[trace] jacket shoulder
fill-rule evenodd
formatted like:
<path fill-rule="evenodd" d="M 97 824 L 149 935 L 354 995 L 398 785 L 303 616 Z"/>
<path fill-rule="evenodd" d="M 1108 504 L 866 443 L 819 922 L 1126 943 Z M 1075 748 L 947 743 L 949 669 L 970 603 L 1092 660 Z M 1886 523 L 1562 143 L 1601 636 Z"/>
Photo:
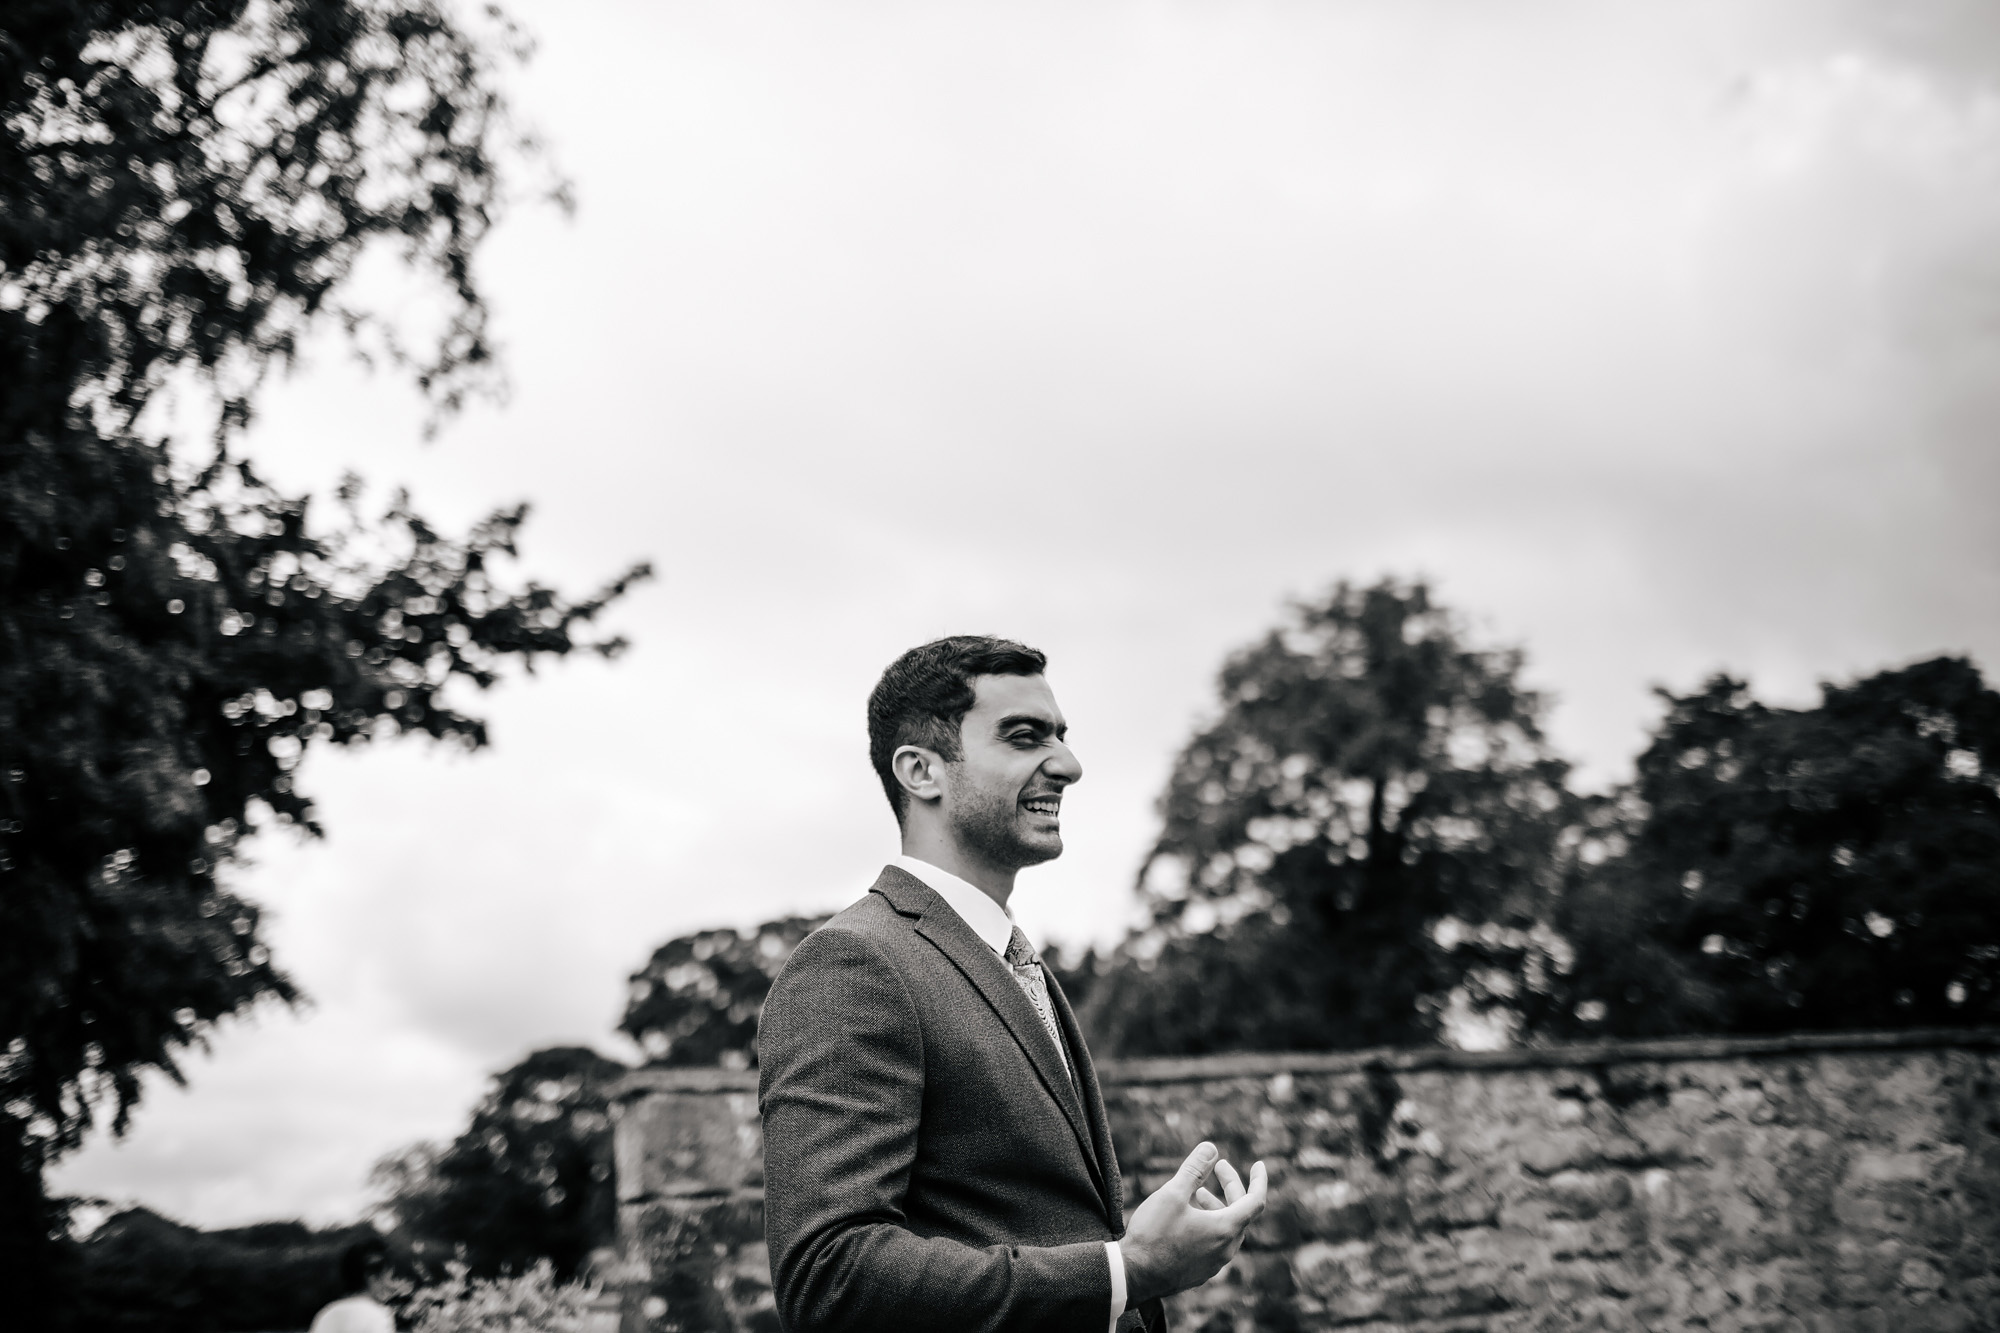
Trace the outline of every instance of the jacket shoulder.
<path fill-rule="evenodd" d="M 905 951 L 911 923 L 879 894 L 871 891 L 818 926 L 796 947 L 773 982 L 774 991 L 798 980 L 800 973 L 836 960 L 868 959 L 890 964 Z"/>
<path fill-rule="evenodd" d="M 829 1043 L 870 1038 L 887 1049 L 916 1042 L 921 1028 L 907 966 L 907 951 L 894 943 L 897 922 L 908 925 L 886 902 L 872 908 L 865 900 L 841 912 L 806 937 L 792 952 L 773 981 L 758 1017 L 759 1102 L 770 1094 L 774 1083 L 798 1072 L 801 1059 L 824 1054 Z"/>
<path fill-rule="evenodd" d="M 871 890 L 856 901 L 832 916 L 815 931 L 844 930 L 880 937 L 907 933 L 910 920 L 901 913 L 879 892 Z"/>

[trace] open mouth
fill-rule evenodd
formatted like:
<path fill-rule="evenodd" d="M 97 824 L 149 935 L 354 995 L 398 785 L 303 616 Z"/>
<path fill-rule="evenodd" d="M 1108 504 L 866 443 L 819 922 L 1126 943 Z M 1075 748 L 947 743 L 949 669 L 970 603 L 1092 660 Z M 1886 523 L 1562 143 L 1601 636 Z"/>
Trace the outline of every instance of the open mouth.
<path fill-rule="evenodd" d="M 1026 799 L 1022 804 L 1031 812 L 1053 818 L 1059 817 L 1060 797 L 1044 796 Z"/>

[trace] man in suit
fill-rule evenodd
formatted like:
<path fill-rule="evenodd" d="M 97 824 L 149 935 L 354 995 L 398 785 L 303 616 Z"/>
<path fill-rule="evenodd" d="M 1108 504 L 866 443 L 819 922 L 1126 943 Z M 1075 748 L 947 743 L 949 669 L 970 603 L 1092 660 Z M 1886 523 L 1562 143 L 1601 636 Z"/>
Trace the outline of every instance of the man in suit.
<path fill-rule="evenodd" d="M 1209 1143 L 1198 1144 L 1173 1180 L 1139 1205 L 1126 1227 L 1120 1178 L 1097 1081 L 1069 1004 L 1005 910 L 1019 869 L 1059 856 L 1061 797 L 1082 775 L 1038 652 L 1006 640 L 958 636 L 915 648 L 889 667 L 869 700 L 870 756 L 901 826 L 903 855 L 885 869 L 868 894 L 804 940 L 772 986 L 759 1028 L 760 1098 L 765 1133 L 766 1223 L 779 1316 L 790 1333 L 938 1331 L 1097 1333 L 1165 1329 L 1161 1298 L 1204 1282 L 1229 1261 L 1266 1199 L 1265 1168 L 1256 1163 L 1247 1185 Z M 1221 1199 L 1202 1186 L 1213 1169 Z"/>

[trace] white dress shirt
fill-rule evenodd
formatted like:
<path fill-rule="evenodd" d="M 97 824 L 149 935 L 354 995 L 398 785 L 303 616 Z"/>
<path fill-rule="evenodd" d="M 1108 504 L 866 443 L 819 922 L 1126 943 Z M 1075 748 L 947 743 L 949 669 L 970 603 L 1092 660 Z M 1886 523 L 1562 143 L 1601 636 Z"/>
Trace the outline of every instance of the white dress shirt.
<path fill-rule="evenodd" d="M 982 890 L 961 878 L 914 857 L 902 854 L 892 864 L 926 884 L 1003 960 L 1015 926 L 1008 911 Z M 1119 1242 L 1109 1241 L 1106 1245 L 1111 1287 L 1109 1329 L 1112 1333 L 1127 1304 L 1126 1276 Z"/>
<path fill-rule="evenodd" d="M 311 1324 L 310 1333 L 395 1333 L 394 1319 L 388 1309 L 363 1293 L 336 1300 L 320 1310 Z"/>

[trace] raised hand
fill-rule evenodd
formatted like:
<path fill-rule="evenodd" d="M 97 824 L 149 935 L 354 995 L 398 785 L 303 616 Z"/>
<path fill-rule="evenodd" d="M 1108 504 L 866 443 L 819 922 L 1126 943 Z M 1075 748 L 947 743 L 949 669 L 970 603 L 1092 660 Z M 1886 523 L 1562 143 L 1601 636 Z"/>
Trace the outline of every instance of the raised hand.
<path fill-rule="evenodd" d="M 1183 1291 L 1207 1281 L 1235 1256 L 1248 1225 L 1260 1215 L 1266 1205 L 1267 1173 L 1261 1161 L 1252 1166 L 1248 1187 L 1210 1142 L 1199 1143 L 1172 1178 L 1137 1207 L 1120 1245 L 1126 1271 L 1128 1304 Z M 1220 1200 L 1201 1184 L 1212 1168 L 1224 1193 Z"/>

